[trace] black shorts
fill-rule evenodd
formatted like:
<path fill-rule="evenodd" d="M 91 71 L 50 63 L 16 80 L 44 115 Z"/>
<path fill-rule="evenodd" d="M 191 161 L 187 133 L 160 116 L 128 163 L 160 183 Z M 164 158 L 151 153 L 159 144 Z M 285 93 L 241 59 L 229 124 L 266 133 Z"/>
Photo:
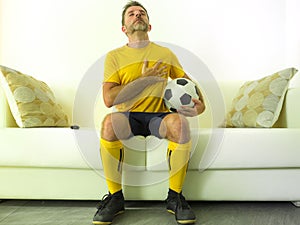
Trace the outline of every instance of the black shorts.
<path fill-rule="evenodd" d="M 135 112 L 125 112 L 122 114 L 126 115 L 129 120 L 130 125 L 132 134 L 135 135 L 141 135 L 145 137 L 151 135 L 153 135 L 159 138 L 162 138 L 159 133 L 159 129 L 162 119 L 169 114 L 170 114 L 170 112 L 162 113 L 155 113 Z"/>

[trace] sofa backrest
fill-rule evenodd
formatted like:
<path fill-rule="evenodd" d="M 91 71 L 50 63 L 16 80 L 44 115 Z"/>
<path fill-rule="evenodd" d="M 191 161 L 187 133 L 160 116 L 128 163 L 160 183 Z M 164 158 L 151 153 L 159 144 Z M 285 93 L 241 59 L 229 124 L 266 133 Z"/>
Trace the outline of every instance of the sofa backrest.
<path fill-rule="evenodd" d="M 218 88 L 219 86 L 223 98 L 219 100 L 223 102 L 225 108 L 220 107 L 220 109 L 218 109 L 213 105 L 211 104 L 214 99 L 209 96 L 204 92 L 204 96 L 206 105 L 206 109 L 204 113 L 200 115 L 197 119 L 199 124 L 198 127 L 202 128 L 206 128 L 217 127 L 222 126 L 224 122 L 226 114 L 231 108 L 232 101 L 238 92 L 239 89 L 245 81 L 239 80 L 226 80 L 222 81 L 218 81 Z M 291 87 L 287 92 L 286 96 L 280 116 L 274 127 L 287 127 L 300 128 L 300 104 L 297 104 L 297 100 L 300 96 L 300 87 Z M 98 130 L 100 128 L 102 120 L 106 114 L 113 111 L 113 109 L 107 109 L 104 105 L 101 94 L 97 97 L 99 97 L 95 106 L 94 117 L 95 126 Z M 215 117 L 211 110 L 219 110 L 217 114 L 219 115 Z"/>
<path fill-rule="evenodd" d="M 0 86 L 0 127 L 17 127 L 16 123 L 12 115 L 5 96 L 4 92 Z"/>
<path fill-rule="evenodd" d="M 90 127 L 92 123 L 96 129 L 100 129 L 101 125 L 101 122 L 106 114 L 114 111 L 114 109 L 108 109 L 104 104 L 102 98 L 101 89 L 93 105 L 93 112 L 84 106 L 75 109 L 80 112 L 74 113 L 74 103 L 76 100 L 77 89 L 73 87 L 63 87 L 58 85 L 56 86 L 51 86 L 58 103 L 62 106 L 64 110 L 69 116 L 71 124 L 77 124 L 83 127 Z M 216 114 L 221 115 L 215 118 L 214 117 L 212 111 L 217 109 L 212 108 L 211 99 L 213 99 L 204 92 L 204 96 L 206 105 L 207 106 L 205 112 L 197 118 L 199 122 L 199 127 L 203 128 L 222 125 L 225 118 L 226 112 L 231 108 L 231 103 L 239 88 L 244 82 L 242 81 L 218 81 L 218 86 L 224 98 L 220 100 L 224 102 L 225 108 Z M 293 87 L 288 90 L 282 111 L 278 121 L 275 125 L 275 127 L 300 127 L 300 105 L 298 102 L 300 95 L 300 87 Z M 14 119 L 11 113 L 2 89 L 0 87 L 0 127 L 17 127 Z"/>
<path fill-rule="evenodd" d="M 276 125 L 278 127 L 298 128 L 300 128 L 300 105 L 299 101 L 300 95 L 300 86 L 296 87 L 292 87 L 288 89 L 282 111 L 280 115 L 279 119 Z"/>

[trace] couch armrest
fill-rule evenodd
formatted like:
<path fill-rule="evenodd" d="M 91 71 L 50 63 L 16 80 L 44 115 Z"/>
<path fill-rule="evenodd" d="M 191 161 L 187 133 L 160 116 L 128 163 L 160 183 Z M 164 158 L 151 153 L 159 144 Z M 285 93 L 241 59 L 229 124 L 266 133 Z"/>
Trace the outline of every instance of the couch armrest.
<path fill-rule="evenodd" d="M 300 105 L 299 101 L 300 97 L 300 87 L 296 87 L 298 88 L 290 88 L 288 91 L 286 95 L 285 104 L 283 110 L 285 114 L 286 126 L 286 127 L 291 128 L 300 128 Z"/>
<path fill-rule="evenodd" d="M 6 98 L 5 94 L 1 87 L 0 88 L 0 128 L 7 127 L 17 127 L 17 126 L 14 119 L 12 115 L 8 104 Z"/>
<path fill-rule="evenodd" d="M 5 108 L 6 100 L 2 89 L 0 87 L 0 127 L 5 127 L 5 114 L 6 110 Z"/>

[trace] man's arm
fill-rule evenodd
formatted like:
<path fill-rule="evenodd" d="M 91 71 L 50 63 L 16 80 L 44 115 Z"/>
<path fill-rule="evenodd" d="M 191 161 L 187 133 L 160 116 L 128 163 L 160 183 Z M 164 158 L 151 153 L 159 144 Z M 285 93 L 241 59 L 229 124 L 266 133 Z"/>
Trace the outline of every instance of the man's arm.
<path fill-rule="evenodd" d="M 137 79 L 126 85 L 121 85 L 116 83 L 108 82 L 103 82 L 103 96 L 104 102 L 107 107 L 111 107 L 118 104 L 126 102 L 133 99 L 141 93 L 142 93 L 144 89 L 159 82 L 164 82 L 167 80 L 163 77 L 166 73 L 165 66 L 160 67 L 161 63 L 160 59 L 153 67 L 148 68 L 148 62 L 149 61 L 145 60 L 143 65 L 141 77 Z"/>

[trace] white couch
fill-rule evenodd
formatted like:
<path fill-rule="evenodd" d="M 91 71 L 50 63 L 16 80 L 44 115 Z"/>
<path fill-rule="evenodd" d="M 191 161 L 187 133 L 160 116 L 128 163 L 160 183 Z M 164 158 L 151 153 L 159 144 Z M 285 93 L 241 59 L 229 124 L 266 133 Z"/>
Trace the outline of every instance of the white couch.
<path fill-rule="evenodd" d="M 289 88 L 286 96 L 286 100 L 280 117 L 275 128 L 211 128 L 211 109 L 207 106 L 207 111 L 200 117 L 191 119 L 193 141 L 193 150 L 184 188 L 184 194 L 188 200 L 219 200 L 300 201 L 300 106 L 299 102 L 300 88 Z M 86 108 L 82 105 L 81 112 L 73 111 L 73 105 L 76 88 L 63 89 L 59 87 L 52 87 L 58 100 L 73 120 L 73 124 L 79 124 L 81 129 L 59 128 L 20 128 L 16 127 L 3 93 L 0 88 L 0 177 L 1 181 L 0 190 L 0 199 L 81 199 L 98 200 L 107 190 L 99 154 L 99 124 L 105 114 L 112 110 L 105 108 L 100 101 L 95 108 L 95 127 L 85 122 L 87 114 Z M 165 199 L 168 187 L 168 170 L 166 162 L 166 150 L 167 142 L 153 137 L 136 137 L 126 142 L 125 163 L 123 168 L 124 176 L 124 193 L 127 200 L 161 200 Z M 220 82 L 221 93 L 224 95 L 225 105 L 227 109 L 242 82 Z"/>

